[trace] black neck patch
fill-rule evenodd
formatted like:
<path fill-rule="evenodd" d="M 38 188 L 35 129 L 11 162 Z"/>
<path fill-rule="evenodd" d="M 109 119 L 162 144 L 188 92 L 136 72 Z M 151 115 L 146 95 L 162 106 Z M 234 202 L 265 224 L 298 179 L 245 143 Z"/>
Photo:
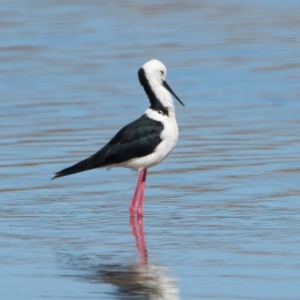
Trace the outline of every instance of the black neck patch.
<path fill-rule="evenodd" d="M 164 115 L 169 116 L 168 109 L 164 107 L 155 94 L 151 88 L 151 87 L 147 78 L 145 72 L 143 68 L 140 68 L 138 72 L 138 76 L 140 83 L 143 87 L 150 101 L 151 106 L 150 107 L 151 109 L 163 114 Z"/>

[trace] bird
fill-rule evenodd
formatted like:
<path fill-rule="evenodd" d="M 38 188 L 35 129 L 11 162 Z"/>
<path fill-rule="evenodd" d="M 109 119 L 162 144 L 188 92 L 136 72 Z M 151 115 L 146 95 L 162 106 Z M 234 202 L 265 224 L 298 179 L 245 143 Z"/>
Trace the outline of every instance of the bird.
<path fill-rule="evenodd" d="M 143 217 L 143 206 L 147 169 L 152 167 L 158 164 L 168 156 L 174 148 L 178 140 L 179 132 L 175 114 L 175 108 L 173 98 L 177 99 L 181 105 L 185 106 L 166 81 L 167 69 L 163 63 L 156 59 L 152 59 L 144 64 L 138 71 L 138 79 L 146 94 L 150 103 L 150 107 L 139 118 L 125 126 L 100 150 L 89 157 L 75 164 L 56 173 L 52 179 L 53 179 L 97 168 L 101 168 L 124 167 L 139 171 L 138 179 L 129 210 L 131 216 Z"/>

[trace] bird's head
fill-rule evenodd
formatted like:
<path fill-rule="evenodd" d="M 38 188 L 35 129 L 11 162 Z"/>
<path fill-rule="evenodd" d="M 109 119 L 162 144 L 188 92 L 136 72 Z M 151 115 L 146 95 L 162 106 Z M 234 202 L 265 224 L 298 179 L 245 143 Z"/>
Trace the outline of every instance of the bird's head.
<path fill-rule="evenodd" d="M 159 90 L 162 86 L 170 93 L 184 106 L 183 102 L 182 102 L 166 82 L 167 69 L 165 65 L 161 62 L 159 60 L 153 59 L 144 64 L 139 70 L 138 73 L 139 79 L 141 84 L 144 88 L 149 97 L 149 94 L 153 93 L 157 95 Z M 162 101 L 162 99 L 158 100 Z"/>
<path fill-rule="evenodd" d="M 154 59 L 152 59 L 144 64 L 142 67 L 142 68 L 144 71 L 148 80 L 152 83 L 156 83 L 160 85 L 166 80 L 167 70 L 166 66 L 158 60 Z"/>

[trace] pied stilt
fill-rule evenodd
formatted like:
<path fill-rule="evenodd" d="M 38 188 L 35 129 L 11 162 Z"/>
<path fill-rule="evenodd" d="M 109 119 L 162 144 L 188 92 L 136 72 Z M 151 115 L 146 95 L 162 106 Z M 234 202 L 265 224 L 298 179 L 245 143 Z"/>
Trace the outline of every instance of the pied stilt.
<path fill-rule="evenodd" d="M 73 174 L 91 169 L 105 167 L 124 167 L 133 169 L 139 171 L 138 180 L 130 207 L 130 214 L 133 215 L 137 213 L 138 216 L 143 216 L 142 210 L 145 186 L 147 169 L 156 165 L 169 155 L 175 146 L 178 139 L 178 128 L 175 116 L 175 110 L 172 95 L 184 106 L 182 102 L 176 95 L 166 82 L 167 69 L 160 61 L 153 59 L 144 64 L 138 71 L 138 75 L 140 83 L 143 87 L 150 101 L 150 106 L 140 118 L 125 126 L 100 150 L 88 158 L 70 167 L 57 172 L 52 179 Z"/>

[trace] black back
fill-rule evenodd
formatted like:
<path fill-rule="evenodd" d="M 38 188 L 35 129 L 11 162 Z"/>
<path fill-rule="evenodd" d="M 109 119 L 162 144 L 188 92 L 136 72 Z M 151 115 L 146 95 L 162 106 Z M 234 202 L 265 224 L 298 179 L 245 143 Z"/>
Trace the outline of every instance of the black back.
<path fill-rule="evenodd" d="M 161 141 L 160 135 L 164 127 L 162 123 L 149 118 L 144 114 L 138 119 L 122 128 L 111 140 L 111 141 L 100 150 L 90 157 L 68 168 L 56 173 L 53 179 L 64 176 L 96 168 L 108 166 L 114 164 L 125 162 L 131 159 L 146 156 L 152 153 L 162 140 Z"/>

